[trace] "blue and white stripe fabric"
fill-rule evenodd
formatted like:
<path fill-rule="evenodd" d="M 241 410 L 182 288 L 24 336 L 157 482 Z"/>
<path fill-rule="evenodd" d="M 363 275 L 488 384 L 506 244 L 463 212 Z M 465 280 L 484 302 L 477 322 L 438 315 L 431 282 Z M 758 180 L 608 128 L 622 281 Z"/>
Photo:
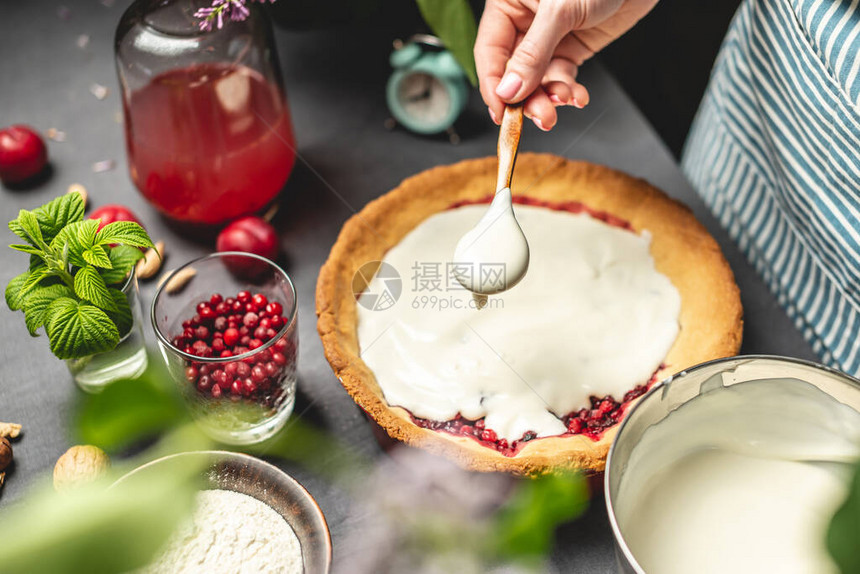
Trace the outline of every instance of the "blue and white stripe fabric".
<path fill-rule="evenodd" d="M 860 0 L 746 0 L 736 14 L 714 67 L 708 89 L 685 146 L 683 162 L 684 172 L 771 288 L 823 362 L 860 376 L 860 4 Z"/>

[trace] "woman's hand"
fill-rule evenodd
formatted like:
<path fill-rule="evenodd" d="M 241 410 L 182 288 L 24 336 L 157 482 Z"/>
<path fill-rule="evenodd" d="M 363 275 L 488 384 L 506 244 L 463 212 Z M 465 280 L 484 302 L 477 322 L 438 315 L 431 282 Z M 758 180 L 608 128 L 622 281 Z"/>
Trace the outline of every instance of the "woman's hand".
<path fill-rule="evenodd" d="M 584 61 L 624 33 L 653 8 L 658 0 L 487 0 L 480 23 L 474 51 L 481 94 L 494 121 L 499 124 L 506 103 L 525 101 L 525 114 L 541 129 L 548 131 L 557 122 L 556 105 L 571 105 L 581 108 L 589 103 L 589 95 L 585 87 L 575 81 L 578 69 Z"/>

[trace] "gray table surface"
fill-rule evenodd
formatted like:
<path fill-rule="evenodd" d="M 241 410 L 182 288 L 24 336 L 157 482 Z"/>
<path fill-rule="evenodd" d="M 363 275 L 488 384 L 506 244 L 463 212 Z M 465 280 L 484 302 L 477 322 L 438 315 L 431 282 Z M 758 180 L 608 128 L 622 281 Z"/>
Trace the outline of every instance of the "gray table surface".
<path fill-rule="evenodd" d="M 496 133 L 476 93 L 458 127 L 463 142 L 455 147 L 442 138 L 420 138 L 398 130 L 385 130 L 384 82 L 391 39 L 408 35 L 412 30 L 359 30 L 339 29 L 307 32 L 277 31 L 277 42 L 291 106 L 301 160 L 283 192 L 281 211 L 277 219 L 286 269 L 294 279 L 298 290 L 301 344 L 298 413 L 303 411 L 358 451 L 373 457 L 384 457 L 361 413 L 342 389 L 325 360 L 315 329 L 314 290 L 317 274 L 343 222 L 368 201 L 396 186 L 402 179 L 430 167 L 494 153 Z M 42 130 L 54 127 L 68 134 L 64 143 L 49 142 L 53 175 L 33 190 L 17 191 L 0 188 L 0 220 L 12 220 L 20 208 L 33 208 L 63 192 L 74 181 L 87 187 L 93 204 L 124 203 L 142 218 L 153 237 L 168 240 L 170 267 L 211 251 L 211 242 L 179 236 L 136 191 L 128 177 L 112 48 L 113 31 L 126 3 L 69 2 L 66 15 L 59 12 L 60 3 L 42 0 L 4 4 L 0 26 L 0 125 L 26 122 Z M 606 70 L 594 61 L 582 71 L 582 81 L 591 91 L 592 103 L 585 111 L 562 110 L 558 128 L 545 135 L 529 124 L 523 136 L 522 148 L 602 163 L 644 178 L 689 205 L 722 246 L 740 285 L 745 312 L 744 353 L 771 353 L 814 359 L 812 352 L 761 281 L 691 189 L 666 147 Z M 70 445 L 69 424 L 70 409 L 78 392 L 64 364 L 51 356 L 45 339 L 30 340 L 21 317 L 2 306 L 0 316 L 0 419 L 24 423 L 27 437 L 15 446 L 16 466 L 0 498 L 0 509 L 20 498 L 39 475 L 49 471 L 60 454 Z M 562 572 L 614 572 L 611 537 L 602 499 L 597 497 L 584 517 L 560 528 L 552 562 Z M 300 480 L 318 500 L 331 526 L 336 564 L 348 571 L 349 557 L 340 543 L 357 526 L 347 496 L 300 466 L 274 461 Z M 7 249 L 0 249 L 0 283 L 4 284 L 22 269 L 23 257 Z M 116 161 L 115 170 L 94 174 L 92 163 L 108 159 Z M 109 96 L 100 102 L 90 91 L 92 83 L 109 87 Z M 155 287 L 150 283 L 142 286 L 144 305 L 149 305 Z M 4 224 L 0 237 L 6 244 L 14 241 Z M 83 49 L 76 44 L 80 35 L 89 35 L 89 44 Z M 148 341 L 155 340 L 147 323 Z"/>

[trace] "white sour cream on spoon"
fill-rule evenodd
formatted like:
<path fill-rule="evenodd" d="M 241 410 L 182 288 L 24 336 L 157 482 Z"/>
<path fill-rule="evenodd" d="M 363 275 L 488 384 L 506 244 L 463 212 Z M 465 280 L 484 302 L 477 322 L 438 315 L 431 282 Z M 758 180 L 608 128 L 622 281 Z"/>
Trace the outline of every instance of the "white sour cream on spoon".
<path fill-rule="evenodd" d="M 479 309 L 486 305 L 488 295 L 494 295 L 511 288 L 520 282 L 527 272 L 529 263 L 529 245 L 513 211 L 512 197 L 510 188 L 505 188 L 497 192 L 489 208 L 473 229 L 464 234 L 456 246 L 454 257 L 455 268 L 454 274 L 459 283 L 474 294 L 475 300 Z"/>

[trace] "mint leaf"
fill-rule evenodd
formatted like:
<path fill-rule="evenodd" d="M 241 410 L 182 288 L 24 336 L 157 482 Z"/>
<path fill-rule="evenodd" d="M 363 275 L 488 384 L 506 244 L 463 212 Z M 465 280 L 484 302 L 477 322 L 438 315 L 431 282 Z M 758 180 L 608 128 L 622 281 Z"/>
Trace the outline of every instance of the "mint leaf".
<path fill-rule="evenodd" d="M 29 276 L 29 272 L 26 272 L 13 278 L 8 284 L 5 290 L 5 297 L 6 303 L 10 310 L 15 311 L 22 309 L 24 297 L 22 293 L 22 286 L 26 283 Z"/>
<path fill-rule="evenodd" d="M 119 289 L 109 288 L 109 293 L 116 306 L 116 311 L 107 311 L 107 315 L 116 325 L 119 332 L 120 338 L 124 337 L 132 329 L 134 320 L 131 307 L 127 298 Z"/>
<path fill-rule="evenodd" d="M 83 252 L 94 245 L 98 226 L 98 220 L 85 220 L 69 224 L 63 228 L 52 240 L 50 246 L 55 249 L 60 250 L 65 246 L 68 246 L 69 261 L 74 265 L 78 267 L 85 267 L 88 263 L 83 256 Z"/>
<path fill-rule="evenodd" d="M 93 265 L 88 265 L 78 270 L 74 277 L 74 290 L 78 297 L 92 303 L 100 308 L 111 311 L 116 311 L 116 305 L 108 290 L 104 280 Z"/>
<path fill-rule="evenodd" d="M 119 283 L 124 281 L 128 273 L 136 263 L 139 260 L 145 255 L 139 248 L 122 245 L 118 245 L 111 248 L 108 253 L 112 266 L 110 269 L 99 271 L 102 277 L 108 285 Z"/>
<path fill-rule="evenodd" d="M 95 244 L 83 251 L 82 256 L 85 261 L 93 266 L 110 269 L 112 265 L 111 261 L 105 248 L 101 245 Z"/>
<path fill-rule="evenodd" d="M 477 24 L 473 13 L 467 0 L 417 0 L 417 4 L 423 18 L 432 31 L 437 36 L 463 69 L 473 87 L 477 85 L 477 76 L 473 52 L 477 31 Z"/>
<path fill-rule="evenodd" d="M 67 193 L 32 211 L 40 225 L 46 241 L 50 242 L 65 226 L 83 220 L 85 207 L 82 197 L 77 193 Z"/>
<path fill-rule="evenodd" d="M 75 295 L 71 288 L 64 285 L 53 285 L 45 287 L 40 287 L 33 290 L 27 297 L 23 305 L 23 310 L 25 314 L 25 321 L 31 336 L 37 336 L 36 330 L 47 322 L 46 312 L 51 303 L 55 300 L 62 297 L 73 298 Z"/>
<path fill-rule="evenodd" d="M 25 244 L 10 244 L 9 246 L 11 249 L 30 254 L 40 256 L 43 254 L 43 251 L 40 249 L 31 245 Z"/>
<path fill-rule="evenodd" d="M 120 244 L 137 247 L 148 248 L 154 246 L 146 232 L 139 224 L 127 221 L 117 221 L 104 226 L 98 233 L 96 237 L 96 242 L 101 245 Z"/>
<path fill-rule="evenodd" d="M 113 349 L 119 341 L 119 333 L 117 328 L 104 311 L 88 303 L 79 301 L 66 297 L 61 297 L 50 304 L 46 312 L 49 318 L 46 328 L 51 350 L 59 359 L 68 359 L 79 358 Z"/>

